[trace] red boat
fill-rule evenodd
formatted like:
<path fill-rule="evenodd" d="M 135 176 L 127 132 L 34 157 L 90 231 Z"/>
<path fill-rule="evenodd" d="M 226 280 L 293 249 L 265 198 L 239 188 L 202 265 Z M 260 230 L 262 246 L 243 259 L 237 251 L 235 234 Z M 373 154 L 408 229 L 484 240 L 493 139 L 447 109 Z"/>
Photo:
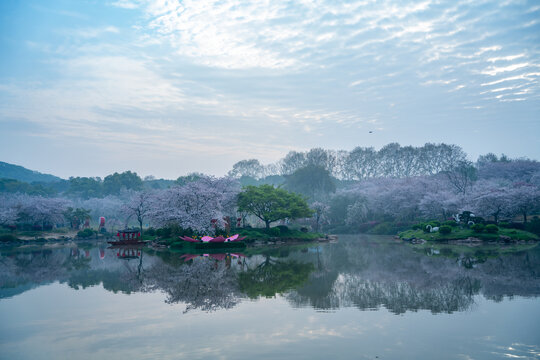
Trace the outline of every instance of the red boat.
<path fill-rule="evenodd" d="M 126 229 L 118 231 L 116 235 L 118 239 L 117 241 L 108 241 L 108 243 L 115 246 L 136 245 L 145 244 L 141 239 L 141 234 L 139 230 L 134 230 Z"/>

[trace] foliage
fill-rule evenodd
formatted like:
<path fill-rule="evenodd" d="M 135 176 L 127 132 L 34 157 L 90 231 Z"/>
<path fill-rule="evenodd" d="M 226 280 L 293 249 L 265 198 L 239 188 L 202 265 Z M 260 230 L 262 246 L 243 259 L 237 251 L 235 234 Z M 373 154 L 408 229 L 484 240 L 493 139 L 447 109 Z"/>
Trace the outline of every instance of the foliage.
<path fill-rule="evenodd" d="M 262 185 L 257 187 L 253 186 L 248 186 L 239 194 L 237 203 L 239 211 L 245 211 L 252 214 L 265 222 L 267 230 L 272 222 L 284 219 L 293 219 L 311 216 L 313 212 L 308 206 L 306 202 L 300 195 L 292 193 L 280 188 L 275 188 L 270 185 Z"/>
<path fill-rule="evenodd" d="M 407 239 L 415 238 L 420 239 L 424 239 L 430 241 L 435 241 L 444 240 L 442 241 L 453 240 L 466 239 L 471 237 L 478 238 L 482 240 L 499 240 L 501 236 L 506 236 L 514 240 L 539 240 L 538 236 L 532 233 L 526 231 L 515 229 L 499 229 L 499 233 L 488 233 L 484 232 L 480 233 L 475 233 L 472 229 L 464 228 L 456 228 L 450 233 L 452 234 L 444 235 L 439 232 L 429 233 L 424 233 L 420 230 L 408 230 L 404 231 L 399 234 L 400 238 Z"/>
<path fill-rule="evenodd" d="M 194 182 L 206 177 L 205 175 L 201 173 L 194 172 L 185 176 L 181 176 L 176 179 L 178 180 L 175 181 L 177 185 L 183 186 L 189 183 Z"/>
<path fill-rule="evenodd" d="M 251 298 L 256 298 L 260 296 L 267 297 L 272 297 L 277 294 L 281 294 L 290 289 L 297 288 L 303 284 L 308 280 L 310 274 L 314 269 L 313 264 L 309 263 L 306 264 L 293 261 L 287 262 L 278 261 L 274 262 L 268 256 L 266 261 L 258 266 L 254 269 L 250 269 L 245 272 L 240 273 L 238 280 L 241 291 L 245 293 Z"/>
<path fill-rule="evenodd" d="M 489 224 L 485 226 L 485 228 L 486 232 L 491 233 L 496 233 L 500 230 L 499 229 L 496 225 L 492 224 Z"/>
<path fill-rule="evenodd" d="M 241 236 L 247 236 L 246 241 L 249 242 L 256 240 L 265 240 L 278 239 L 282 241 L 290 240 L 299 241 L 308 241 L 317 239 L 323 237 L 324 235 L 320 233 L 312 232 L 304 232 L 297 230 L 293 230 L 288 228 L 285 231 L 283 226 L 277 226 L 269 229 L 263 228 L 259 229 L 255 228 L 247 229 L 239 229 L 238 232 Z"/>
<path fill-rule="evenodd" d="M 386 235 L 398 233 L 392 222 L 384 222 L 374 226 L 374 227 L 368 230 L 367 233 L 371 234 L 382 235 Z"/>
<path fill-rule="evenodd" d="M 472 224 L 471 228 L 474 232 L 479 233 L 483 232 L 485 228 L 485 226 L 483 224 L 477 223 L 473 225 Z"/>
<path fill-rule="evenodd" d="M 191 229 L 195 232 L 204 234 L 215 233 L 217 228 L 224 228 L 225 224 L 223 219 L 226 215 L 234 213 L 234 202 L 238 193 L 239 187 L 237 180 L 229 178 L 216 179 L 211 177 L 204 177 L 197 180 L 189 182 L 182 186 L 177 186 L 157 192 L 153 196 L 151 208 L 147 215 L 153 224 L 160 227 L 175 225 L 185 229 Z"/>
<path fill-rule="evenodd" d="M 442 225 L 441 227 L 440 225 L 439 232 L 442 234 L 450 234 L 452 231 L 452 227 L 448 225 Z"/>
<path fill-rule="evenodd" d="M 526 230 L 533 233 L 537 235 L 540 235 L 540 218 L 537 216 L 535 216 L 530 222 L 526 224 Z"/>
<path fill-rule="evenodd" d="M 45 186 L 41 184 L 31 184 L 13 179 L 0 178 L 0 192 L 15 193 L 24 193 L 32 195 L 49 196 L 54 195 L 58 192 L 49 186 Z"/>
<path fill-rule="evenodd" d="M 168 238 L 177 239 L 181 236 L 187 236 L 191 237 L 195 235 L 196 235 L 192 229 L 185 229 L 180 226 L 176 224 L 172 224 L 165 227 L 154 230 L 154 234 L 164 239 L 170 239 Z M 146 233 L 150 234 L 149 232 Z"/>
<path fill-rule="evenodd" d="M 118 195 L 122 189 L 131 190 L 142 190 L 143 186 L 142 179 L 135 172 L 127 171 L 126 172 L 120 173 L 115 172 L 114 174 L 106 176 L 103 181 L 103 193 L 106 195 Z"/>
<path fill-rule="evenodd" d="M 74 209 L 73 207 L 68 207 L 64 212 L 63 214 L 66 219 L 70 224 L 73 229 L 78 229 L 83 222 L 87 219 L 90 218 L 90 211 L 89 209 L 79 208 Z"/>
<path fill-rule="evenodd" d="M 87 228 L 83 230 L 82 230 L 77 233 L 77 236 L 80 238 L 87 238 L 95 235 L 96 233 L 94 230 Z"/>
<path fill-rule="evenodd" d="M 75 197 L 79 198 L 86 199 L 97 197 L 102 197 L 103 193 L 102 183 L 100 178 L 82 177 L 69 177 L 69 186 L 65 194 L 66 195 L 71 197 Z"/>
<path fill-rule="evenodd" d="M 234 164 L 232 170 L 228 174 L 229 176 L 234 177 L 249 177 L 254 179 L 258 179 L 262 177 L 264 171 L 263 167 L 258 160 L 254 159 L 247 160 L 243 160 L 238 162 Z"/>
<path fill-rule="evenodd" d="M 305 196 L 309 199 L 313 200 L 322 198 L 331 193 L 335 192 L 336 188 L 335 184 L 328 170 L 324 169 L 323 167 L 312 165 L 308 165 L 308 166 L 298 169 L 293 173 L 285 177 L 285 187 L 288 191 L 299 193 Z"/>
<path fill-rule="evenodd" d="M 326 150 L 319 148 L 315 148 L 305 152 L 291 151 L 282 159 L 275 164 L 262 165 L 257 159 L 243 160 L 235 164 L 229 174 L 239 177 L 243 175 L 247 175 L 257 179 L 270 175 L 289 175 L 302 168 L 311 165 L 323 168 L 336 178 L 346 180 L 362 180 L 381 177 L 397 178 L 432 175 L 454 168 L 458 162 L 466 160 L 466 155 L 461 148 L 455 145 L 426 143 L 423 147 L 401 146 L 395 142 L 387 145 L 377 151 L 372 148 L 357 147 L 350 152 Z"/>

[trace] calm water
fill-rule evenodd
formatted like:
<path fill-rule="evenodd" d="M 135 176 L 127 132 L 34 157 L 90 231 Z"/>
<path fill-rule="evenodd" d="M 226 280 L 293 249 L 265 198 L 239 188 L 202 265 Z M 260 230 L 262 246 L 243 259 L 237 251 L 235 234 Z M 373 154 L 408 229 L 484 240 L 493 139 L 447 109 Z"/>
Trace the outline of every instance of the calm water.
<path fill-rule="evenodd" d="M 403 244 L 387 237 L 341 236 L 338 243 L 303 247 L 247 250 L 244 254 L 221 254 L 191 255 L 164 251 L 136 250 L 125 252 L 95 244 L 53 248 L 2 249 L 0 260 L 0 358 L 5 359 L 166 359 L 189 358 L 255 359 L 540 359 L 540 246 L 528 245 L 497 250 L 489 247 L 422 247 Z"/>

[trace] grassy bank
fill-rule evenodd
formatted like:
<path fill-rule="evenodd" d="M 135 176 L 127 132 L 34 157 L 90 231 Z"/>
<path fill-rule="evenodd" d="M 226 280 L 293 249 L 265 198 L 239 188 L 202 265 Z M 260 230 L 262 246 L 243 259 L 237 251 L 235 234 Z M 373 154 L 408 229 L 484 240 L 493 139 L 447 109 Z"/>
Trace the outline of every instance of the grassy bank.
<path fill-rule="evenodd" d="M 245 236 L 247 242 L 259 240 L 270 241 L 312 241 L 320 238 L 324 238 L 325 234 L 314 232 L 306 232 L 290 229 L 284 226 L 279 226 L 276 227 L 268 229 L 270 230 L 258 228 L 242 229 L 238 232 L 240 236 Z"/>

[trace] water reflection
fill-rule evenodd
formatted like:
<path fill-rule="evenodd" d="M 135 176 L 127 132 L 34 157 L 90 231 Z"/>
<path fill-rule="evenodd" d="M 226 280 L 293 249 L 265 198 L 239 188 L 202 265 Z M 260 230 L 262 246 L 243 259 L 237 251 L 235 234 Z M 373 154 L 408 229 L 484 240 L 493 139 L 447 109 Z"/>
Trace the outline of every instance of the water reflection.
<path fill-rule="evenodd" d="M 298 307 L 306 306 L 325 311 L 346 307 L 355 307 L 362 310 L 384 307 L 396 314 L 424 309 L 437 313 L 448 313 L 470 309 L 478 294 L 491 301 L 499 301 L 507 296 L 540 296 L 540 252 L 537 244 L 503 249 L 483 248 L 436 247 L 430 246 L 418 247 L 396 242 L 386 237 L 343 236 L 338 243 L 310 246 L 247 249 L 245 254 L 235 253 L 199 253 L 189 254 L 138 248 L 107 248 L 103 245 L 90 244 L 65 247 L 30 249 L 2 249 L 0 261 L 0 299 L 17 295 L 37 286 L 57 281 L 76 289 L 99 285 L 108 291 L 125 293 L 161 291 L 166 294 L 166 303 L 184 303 L 187 311 L 195 310 L 210 311 L 233 308 L 245 298 L 272 297 L 279 293 L 292 305 Z"/>

